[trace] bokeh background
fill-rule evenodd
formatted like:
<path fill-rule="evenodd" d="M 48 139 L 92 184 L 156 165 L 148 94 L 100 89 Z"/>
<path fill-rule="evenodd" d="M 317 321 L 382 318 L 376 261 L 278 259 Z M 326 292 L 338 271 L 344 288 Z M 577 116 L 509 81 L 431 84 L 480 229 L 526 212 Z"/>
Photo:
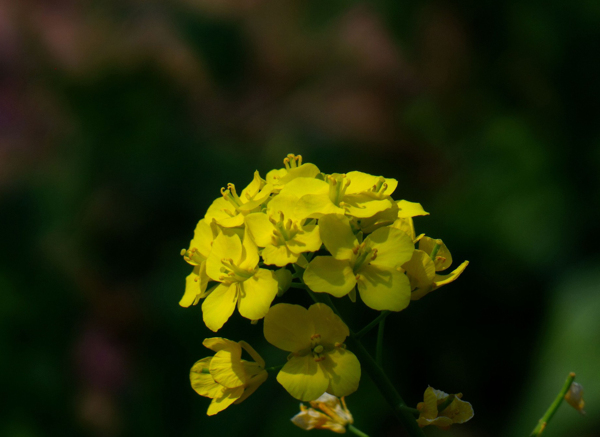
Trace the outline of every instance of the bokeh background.
<path fill-rule="evenodd" d="M 328 173 L 358 170 L 400 180 L 395 197 L 420 202 L 432 215 L 416 219 L 417 230 L 445 240 L 457 262 L 472 261 L 460 279 L 387 319 L 385 368 L 409 404 L 416 405 L 428 384 L 448 392 L 460 392 L 474 405 L 475 419 L 446 433 L 427 429 L 427 436 L 527 436 L 572 370 L 586 389 L 587 417 L 564 405 L 544 434 L 549 437 L 599 436 L 600 276 L 599 261 L 600 113 L 600 2 L 588 0 L 420 1 L 278 0 L 0 0 L 0 435 L 14 437 L 63 436 L 302 436 L 306 433 L 288 422 L 299 406 L 271 377 L 249 400 L 213 417 L 205 416 L 209 401 L 193 393 L 187 375 L 194 361 L 210 354 L 200 342 L 212 334 L 202 323 L 200 306 L 186 309 L 177 306 L 189 268 L 179 256 L 210 203 L 228 181 L 245 187 L 254 172 L 280 168 L 286 153 L 299 153 Z M 358 427 L 373 436 L 405 436 L 366 374 L 359 389 L 347 399 Z M 251 342 L 272 366 L 283 362 L 285 354 L 264 342 L 261 324 L 253 326 L 236 314 L 218 335 Z M 358 329 L 377 314 L 340 301 L 351 326 Z M 308 305 L 296 289 L 284 297 Z"/>

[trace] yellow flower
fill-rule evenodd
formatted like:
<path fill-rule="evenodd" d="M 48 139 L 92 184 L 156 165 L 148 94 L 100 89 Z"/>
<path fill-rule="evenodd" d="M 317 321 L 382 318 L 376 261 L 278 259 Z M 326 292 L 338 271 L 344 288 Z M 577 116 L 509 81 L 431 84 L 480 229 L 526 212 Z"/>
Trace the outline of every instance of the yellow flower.
<path fill-rule="evenodd" d="M 278 283 L 273 271 L 264 269 L 258 268 L 259 258 L 258 249 L 246 231 L 242 242 L 237 234 L 230 235 L 223 233 L 217 236 L 213 242 L 211 251 L 206 263 L 206 271 L 211 280 L 221 282 L 210 291 L 203 303 L 202 308 L 204 322 L 208 328 L 215 332 L 220 329 L 232 314 L 237 303 L 239 312 L 242 316 L 251 320 L 257 320 L 263 318 L 268 311 L 271 303 L 277 294 L 278 288 Z"/>
<path fill-rule="evenodd" d="M 574 408 L 582 414 L 586 414 L 584 410 L 585 402 L 583 398 L 583 388 L 580 384 L 576 382 L 572 382 L 568 392 L 567 392 L 565 396 L 565 400 Z"/>
<path fill-rule="evenodd" d="M 212 357 L 207 357 L 196 362 L 190 372 L 190 379 L 193 389 L 201 396 L 213 398 L 206 414 L 213 415 L 223 410 L 233 403 L 240 403 L 256 390 L 267 378 L 267 373 L 264 369 L 266 364 L 259 354 L 248 344 L 242 341 L 238 343 L 222 338 L 209 338 L 204 340 L 203 345 L 217 353 Z M 241 360 L 242 348 L 256 361 Z"/>
<path fill-rule="evenodd" d="M 410 260 L 414 249 L 412 241 L 406 233 L 389 226 L 378 228 L 361 243 L 351 230 L 349 218 L 341 215 L 325 215 L 319 221 L 321 237 L 325 246 L 333 256 L 317 256 L 310 263 L 303 276 L 305 284 L 314 292 L 325 292 L 339 298 L 352 291 L 356 285 L 364 304 L 376 310 L 400 311 L 407 307 L 410 302 L 410 285 L 408 277 L 397 268 Z"/>
<path fill-rule="evenodd" d="M 346 214 L 353 217 L 362 218 L 369 218 L 380 212 L 393 207 L 394 203 L 390 197 L 397 185 L 397 181 L 360 172 L 355 171 L 345 174 L 334 174 L 326 176 L 325 181 L 314 178 L 297 178 L 287 183 L 280 192 L 296 196 L 299 200 L 295 208 L 296 215 L 301 218 L 318 218 L 327 214 Z"/>
<path fill-rule="evenodd" d="M 206 261 L 210 252 L 212 242 L 218 233 L 217 225 L 215 223 L 209 224 L 208 220 L 202 219 L 197 225 L 188 250 L 182 250 L 181 254 L 184 258 L 184 260 L 194 267 L 192 273 L 186 277 L 186 282 L 185 293 L 179 303 L 181 307 L 188 307 L 197 304 L 200 298 L 204 297 L 204 293 L 206 289 L 209 278 L 206 272 Z"/>
<path fill-rule="evenodd" d="M 205 218 L 209 221 L 215 220 L 219 225 L 229 228 L 242 226 L 244 222 L 244 216 L 253 212 L 259 211 L 262 205 L 269 200 L 273 187 L 265 182 L 256 170 L 253 180 L 242 192 L 239 197 L 233 183 L 228 184 L 227 189 L 223 188 L 221 190 L 222 197 L 217 198 L 211 205 L 206 213 Z"/>
<path fill-rule="evenodd" d="M 463 423 L 471 419 L 474 414 L 471 404 L 461 400 L 462 394 L 455 394 L 448 405 L 447 400 L 450 400 L 448 393 L 428 387 L 424 394 L 424 402 L 420 402 L 416 407 L 420 412 L 417 422 L 421 428 L 430 425 L 434 425 L 442 429 L 447 429 L 454 423 Z M 443 409 L 439 410 L 440 405 Z"/>
<path fill-rule="evenodd" d="M 294 397 L 303 401 L 315 400 L 325 392 L 338 396 L 345 396 L 351 394 L 358 388 L 361 372 L 359 361 L 353 353 L 345 349 L 344 341 L 349 334 L 348 326 L 325 304 L 318 303 L 312 305 L 308 310 L 298 305 L 278 304 L 273 306 L 265 317 L 264 326 L 264 335 L 268 342 L 283 350 L 291 352 L 287 362 L 277 376 L 278 382 Z"/>
<path fill-rule="evenodd" d="M 469 261 L 465 261 L 451 273 L 443 275 L 437 274 L 438 271 L 443 271 L 450 267 L 452 260 L 450 253 L 445 244 L 439 239 L 435 240 L 429 237 L 422 237 L 419 241 L 419 249 L 414 251 L 413 255 L 410 261 L 401 266 L 404 269 L 409 277 L 412 291 L 411 300 L 417 300 L 434 290 L 455 280 L 459 277 L 469 264 Z"/>
<path fill-rule="evenodd" d="M 316 165 L 309 163 L 302 163 L 302 156 L 300 155 L 288 154 L 286 158 L 283 160 L 285 168 L 273 170 L 267 173 L 266 179 L 267 183 L 272 185 L 275 190 L 279 190 L 286 184 L 292 180 L 299 177 L 313 178 L 321 172 Z"/>
<path fill-rule="evenodd" d="M 308 408 L 302 404 L 300 406 L 301 412 L 297 414 L 291 419 L 293 423 L 304 430 L 319 429 L 329 430 L 338 433 L 345 433 L 347 425 L 353 423 L 353 417 L 346 405 L 343 397 L 340 399 L 327 393 L 323 393 L 317 400 L 309 402 L 312 408 Z"/>
<path fill-rule="evenodd" d="M 266 265 L 275 265 L 280 267 L 297 262 L 302 253 L 318 251 L 322 244 L 318 226 L 314 219 L 307 223 L 294 215 L 294 208 L 298 200 L 295 196 L 288 194 L 279 194 L 269 202 L 266 213 L 259 212 L 246 215 L 245 222 L 257 245 L 264 248 L 261 254 Z"/>

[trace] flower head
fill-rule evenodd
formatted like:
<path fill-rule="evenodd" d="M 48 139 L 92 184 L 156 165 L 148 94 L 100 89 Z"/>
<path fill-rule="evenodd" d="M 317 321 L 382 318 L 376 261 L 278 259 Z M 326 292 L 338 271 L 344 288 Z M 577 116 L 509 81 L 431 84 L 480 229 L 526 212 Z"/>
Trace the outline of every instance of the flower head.
<path fill-rule="evenodd" d="M 318 303 L 312 305 L 308 310 L 298 305 L 284 304 L 274 305 L 265 317 L 264 332 L 266 340 L 280 349 L 291 352 L 287 362 L 277 376 L 278 382 L 294 397 L 303 401 L 315 400 L 325 392 L 338 396 L 345 396 L 357 390 L 361 374 L 360 363 L 353 353 L 345 349 L 344 341 L 349 334 L 348 328 L 340 318 L 326 304 Z"/>
<path fill-rule="evenodd" d="M 471 404 L 461 400 L 462 394 L 450 395 L 442 391 L 428 387 L 424 394 L 424 402 L 420 402 L 416 408 L 421 412 L 417 421 L 420 427 L 424 427 L 430 425 L 434 425 L 442 429 L 447 429 L 454 423 L 463 423 L 471 419 L 474 414 Z"/>
<path fill-rule="evenodd" d="M 293 423 L 304 430 L 319 429 L 329 430 L 338 433 L 345 433 L 347 425 L 353 423 L 353 417 L 346 405 L 343 397 L 340 399 L 327 393 L 325 393 L 314 401 L 310 401 L 311 409 L 301 404 L 300 407 L 301 411 L 291 419 Z"/>
<path fill-rule="evenodd" d="M 267 378 L 267 373 L 264 369 L 265 363 L 261 356 L 248 344 L 242 341 L 237 343 L 223 338 L 209 338 L 204 340 L 203 345 L 217 353 L 212 357 L 207 357 L 196 362 L 190 372 L 190 380 L 193 389 L 201 396 L 213 398 L 206 414 L 213 415 L 223 410 L 233 403 L 240 403 L 256 390 Z M 256 361 L 241 360 L 242 348 Z"/>

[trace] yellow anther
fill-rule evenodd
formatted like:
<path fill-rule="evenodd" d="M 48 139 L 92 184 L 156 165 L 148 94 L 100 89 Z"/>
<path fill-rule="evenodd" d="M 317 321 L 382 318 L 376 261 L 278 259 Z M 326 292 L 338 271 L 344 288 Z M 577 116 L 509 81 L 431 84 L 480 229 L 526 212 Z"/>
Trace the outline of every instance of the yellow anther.
<path fill-rule="evenodd" d="M 180 256 L 184 256 L 185 255 L 187 251 L 186 249 L 182 249 L 180 252 Z"/>
<path fill-rule="evenodd" d="M 314 334 L 309 338 L 312 340 L 320 338 L 322 336 L 319 334 Z"/>

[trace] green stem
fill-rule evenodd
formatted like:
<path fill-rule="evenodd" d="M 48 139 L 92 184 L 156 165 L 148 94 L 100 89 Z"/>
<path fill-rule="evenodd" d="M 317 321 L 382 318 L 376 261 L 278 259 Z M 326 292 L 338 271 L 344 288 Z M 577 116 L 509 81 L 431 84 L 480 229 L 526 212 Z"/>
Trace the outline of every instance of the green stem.
<path fill-rule="evenodd" d="M 375 360 L 379 367 L 382 367 L 382 363 L 383 341 L 384 333 L 385 317 L 384 319 L 383 317 L 379 323 L 377 340 L 376 347 L 376 355 Z"/>
<path fill-rule="evenodd" d="M 374 327 L 379 324 L 379 322 L 387 317 L 390 313 L 390 311 L 382 311 L 378 317 L 377 317 L 371 322 L 359 331 L 356 335 L 357 338 L 360 338 L 368 332 Z"/>
<path fill-rule="evenodd" d="M 411 437 L 424 437 L 424 433 L 418 425 L 414 416 L 401 397 L 383 371 L 364 347 L 356 335 L 351 331 L 348 341 L 352 345 L 351 349 L 358 357 L 362 367 L 369 375 L 391 408 L 394 414 L 404 426 Z"/>
<path fill-rule="evenodd" d="M 347 429 L 351 432 L 360 437 L 369 437 L 369 436 L 355 427 L 353 425 L 349 424 Z"/>
<path fill-rule="evenodd" d="M 547 424 L 551 419 L 561 404 L 573 381 L 575 377 L 575 373 L 571 372 L 568 376 L 560 392 L 541 419 L 539 421 L 537 425 L 531 433 L 529 437 L 535 437 L 540 435 L 544 430 Z"/>

